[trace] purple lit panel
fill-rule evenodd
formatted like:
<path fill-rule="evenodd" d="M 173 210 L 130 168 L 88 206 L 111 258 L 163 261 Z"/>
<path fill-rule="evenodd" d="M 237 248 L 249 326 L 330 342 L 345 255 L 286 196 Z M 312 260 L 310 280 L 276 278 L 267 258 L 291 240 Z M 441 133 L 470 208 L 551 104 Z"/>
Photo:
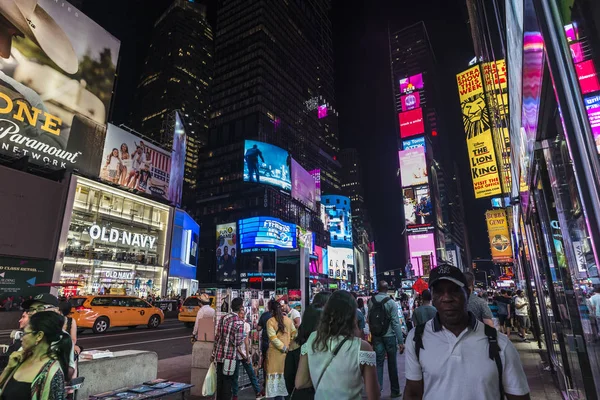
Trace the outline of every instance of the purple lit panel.
<path fill-rule="evenodd" d="M 594 64 L 592 60 L 588 60 L 575 65 L 577 74 L 579 81 L 581 90 L 583 94 L 592 93 L 590 92 L 600 91 L 600 84 Z"/>
<path fill-rule="evenodd" d="M 578 31 L 576 23 L 573 23 L 569 24 L 564 26 L 566 27 L 564 27 L 566 35 L 568 42 L 576 41 L 578 38 Z"/>
<path fill-rule="evenodd" d="M 598 153 L 600 154 L 600 96 L 592 96 L 590 97 L 584 98 L 589 120 L 596 145 Z"/>
<path fill-rule="evenodd" d="M 319 119 L 327 117 L 328 113 L 328 110 L 326 105 L 320 105 L 318 108 L 318 117 Z"/>
<path fill-rule="evenodd" d="M 570 46 L 571 53 L 574 63 L 579 63 L 583 61 L 584 61 L 584 54 L 583 47 L 581 43 L 571 43 Z"/>
<path fill-rule="evenodd" d="M 400 92 L 405 93 L 416 90 L 424 88 L 423 76 L 421 72 L 420 74 L 414 75 L 406 78 L 400 79 Z"/>
<path fill-rule="evenodd" d="M 432 268 L 437 267 L 436 250 L 435 241 L 433 233 L 427 234 L 408 235 L 408 242 L 410 259 L 414 272 L 416 276 L 422 276 L 423 274 L 422 256 L 427 255 L 431 256 L 431 264 Z"/>
<path fill-rule="evenodd" d="M 420 93 L 418 92 L 414 92 L 409 94 L 401 96 L 402 111 L 406 111 L 415 109 L 420 107 Z"/>

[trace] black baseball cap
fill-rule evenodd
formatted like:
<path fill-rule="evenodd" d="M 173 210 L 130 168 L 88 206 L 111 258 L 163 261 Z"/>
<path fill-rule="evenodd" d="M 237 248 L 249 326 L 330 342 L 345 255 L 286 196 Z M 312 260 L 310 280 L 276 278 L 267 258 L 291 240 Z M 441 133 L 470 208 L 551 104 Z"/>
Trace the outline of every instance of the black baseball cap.
<path fill-rule="evenodd" d="M 39 294 L 32 298 L 27 300 L 22 303 L 22 308 L 26 310 L 30 308 L 32 304 L 36 302 L 45 304 L 50 305 L 54 307 L 58 307 L 59 303 L 57 297 L 51 294 L 47 293 L 42 293 L 44 294 Z"/>
<path fill-rule="evenodd" d="M 429 286 L 432 287 L 437 283 L 442 280 L 447 280 L 452 282 L 461 287 L 466 288 L 467 286 L 466 278 L 465 277 L 461 270 L 454 266 L 447 264 L 441 264 L 436 268 L 432 269 L 429 276 Z"/>

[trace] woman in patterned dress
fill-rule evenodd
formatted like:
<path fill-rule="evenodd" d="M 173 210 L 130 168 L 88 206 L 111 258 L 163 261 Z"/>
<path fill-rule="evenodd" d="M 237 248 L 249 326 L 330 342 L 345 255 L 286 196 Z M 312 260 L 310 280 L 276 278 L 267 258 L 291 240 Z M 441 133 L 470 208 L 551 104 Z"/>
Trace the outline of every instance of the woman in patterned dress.
<path fill-rule="evenodd" d="M 369 343 L 355 336 L 355 331 L 357 327 L 357 303 L 348 291 L 338 290 L 331 295 L 324 308 L 317 330 L 310 335 L 308 341 L 301 347 L 301 355 L 295 382 L 296 390 L 311 387 L 315 388 L 315 400 L 360 400 L 364 382 L 365 392 L 369 400 L 380 400 L 380 390 L 377 378 L 375 353 Z"/>
<path fill-rule="evenodd" d="M 282 399 L 288 395 L 285 382 L 284 373 L 286 356 L 291 342 L 296 336 L 297 332 L 292 320 L 284 315 L 280 303 L 273 300 L 269 302 L 269 310 L 272 316 L 267 322 L 267 332 L 269 340 L 269 346 L 267 354 L 266 369 L 267 374 L 266 389 L 265 393 L 266 397 L 278 400 Z"/>

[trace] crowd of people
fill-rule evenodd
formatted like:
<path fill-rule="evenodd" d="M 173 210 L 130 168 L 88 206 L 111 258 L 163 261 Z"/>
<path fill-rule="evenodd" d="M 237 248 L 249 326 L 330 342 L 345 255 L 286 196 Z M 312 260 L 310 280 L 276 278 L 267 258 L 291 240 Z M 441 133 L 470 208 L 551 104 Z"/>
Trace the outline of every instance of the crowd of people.
<path fill-rule="evenodd" d="M 218 320 L 212 357 L 217 373 L 217 399 L 237 399 L 238 392 L 237 381 L 242 369 L 248 374 L 257 398 L 282 399 L 359 399 L 365 396 L 369 399 L 379 399 L 382 393 L 384 368 L 387 359 L 391 398 L 412 399 L 498 399 L 521 400 L 530 398 L 528 384 L 516 349 L 508 337 L 495 329 L 491 311 L 486 301 L 475 293 L 473 276 L 449 265 L 441 265 L 431 271 L 428 288 L 410 304 L 397 304 L 389 294 L 385 280 L 378 283 L 378 292 L 365 303 L 365 299 L 347 291 L 319 292 L 302 316 L 285 301 L 270 300 L 266 311 L 260 317 L 257 328 L 261 335 L 263 382 L 262 388 L 250 361 L 248 336 L 251 328 L 245 318 L 242 298 L 233 299 L 228 313 Z M 515 305 L 520 326 L 527 327 L 525 297 L 517 294 Z M 397 355 L 405 353 L 406 386 L 401 394 Z"/>
<path fill-rule="evenodd" d="M 12 343 L 4 354 L 6 361 L 2 367 L 2 371 L 0 375 L 0 400 L 67 400 L 71 394 L 68 383 L 77 376 L 77 356 L 81 350 L 77 343 L 77 329 L 75 321 L 68 316 L 72 310 L 69 301 L 59 299 L 51 294 L 41 294 L 26 300 L 21 305 L 24 311 L 19 321 L 19 330 L 13 332 Z"/>

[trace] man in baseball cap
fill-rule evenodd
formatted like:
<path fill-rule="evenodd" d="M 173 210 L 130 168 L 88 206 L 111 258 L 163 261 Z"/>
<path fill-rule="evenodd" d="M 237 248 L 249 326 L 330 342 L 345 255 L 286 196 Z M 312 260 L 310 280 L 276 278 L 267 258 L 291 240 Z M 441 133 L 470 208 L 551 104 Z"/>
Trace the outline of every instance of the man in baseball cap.
<path fill-rule="evenodd" d="M 506 336 L 477 320 L 467 309 L 470 291 L 465 277 L 459 269 L 446 263 L 432 269 L 429 278 L 429 284 L 437 314 L 432 320 L 411 330 L 406 340 L 406 363 L 405 372 L 407 380 L 404 395 L 405 400 L 420 399 L 426 400 L 433 399 L 496 400 L 505 396 L 509 400 L 529 400 L 529 388 L 518 353 Z M 455 382 L 469 383 L 459 385 Z"/>
<path fill-rule="evenodd" d="M 24 36 L 39 46 L 54 63 L 70 75 L 78 72 L 79 64 L 77 56 L 69 39 L 63 30 L 49 14 L 38 4 L 38 0 L 1 0 L 0 5 L 0 57 L 9 58 L 11 54 L 12 38 L 16 36 Z"/>

